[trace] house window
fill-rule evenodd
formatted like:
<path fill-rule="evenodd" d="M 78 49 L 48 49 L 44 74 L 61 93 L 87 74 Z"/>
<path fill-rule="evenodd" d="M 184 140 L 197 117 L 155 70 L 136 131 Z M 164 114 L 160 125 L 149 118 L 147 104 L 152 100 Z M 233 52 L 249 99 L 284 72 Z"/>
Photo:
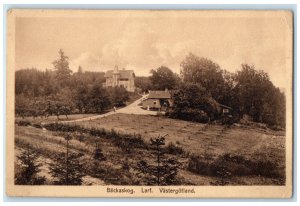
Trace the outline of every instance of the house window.
<path fill-rule="evenodd" d="M 229 113 L 229 109 L 223 108 L 223 112 L 224 114 Z"/>

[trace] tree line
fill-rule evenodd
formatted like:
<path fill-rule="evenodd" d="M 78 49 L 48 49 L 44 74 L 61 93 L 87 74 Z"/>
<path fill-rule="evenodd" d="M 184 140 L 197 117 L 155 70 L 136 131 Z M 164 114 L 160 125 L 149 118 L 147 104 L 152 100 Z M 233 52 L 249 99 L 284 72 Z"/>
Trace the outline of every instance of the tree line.
<path fill-rule="evenodd" d="M 253 121 L 265 123 L 269 125 L 285 127 L 285 117 L 286 105 L 285 94 L 277 87 L 273 85 L 267 73 L 261 70 L 257 70 L 254 65 L 242 64 L 240 70 L 234 73 L 224 70 L 216 63 L 206 58 L 201 58 L 191 53 L 185 57 L 181 63 L 180 74 L 173 73 L 170 68 L 163 66 L 151 71 L 151 77 L 137 77 L 136 84 L 142 91 L 155 90 L 162 90 L 167 89 L 171 90 L 173 95 L 174 105 L 168 113 L 169 117 L 201 122 L 206 122 L 220 118 L 222 114 L 220 104 L 232 107 L 232 115 L 238 120 L 247 114 Z"/>
<path fill-rule="evenodd" d="M 267 73 L 261 70 L 257 70 L 254 65 L 242 64 L 240 69 L 236 72 L 229 72 L 223 69 L 216 63 L 209 59 L 200 57 L 191 53 L 183 59 L 180 65 L 180 74 L 175 73 L 169 68 L 164 66 L 151 70 L 149 77 L 136 77 L 135 82 L 138 92 L 147 92 L 150 90 L 162 90 L 169 89 L 172 93 L 174 105 L 168 112 L 169 117 L 201 122 L 207 122 L 213 120 L 219 119 L 221 115 L 220 109 L 221 104 L 231 107 L 233 115 L 238 119 L 247 114 L 253 121 L 265 123 L 269 125 L 274 125 L 285 126 L 285 113 L 286 109 L 285 100 L 285 94 L 280 89 L 273 85 Z M 61 49 L 58 59 L 54 60 L 53 65 L 53 70 L 42 71 L 35 69 L 25 69 L 16 71 L 16 114 L 22 116 L 32 116 L 67 115 L 73 113 L 100 113 L 109 108 L 122 105 L 129 99 L 129 94 L 123 87 L 107 88 L 103 88 L 102 85 L 105 81 L 104 72 L 83 72 L 81 66 L 74 74 L 69 68 L 69 63 L 68 58 Z"/>
<path fill-rule="evenodd" d="M 101 87 L 105 81 L 104 72 L 83 72 L 81 67 L 78 68 L 78 71 L 73 73 L 69 68 L 69 62 L 67 57 L 61 49 L 59 52 L 59 58 L 53 62 L 54 70 L 41 71 L 35 68 L 23 69 L 15 72 L 15 92 L 16 96 L 15 103 L 15 110 L 16 114 L 23 117 L 28 116 L 38 117 L 36 116 L 47 117 L 53 114 L 59 118 L 60 115 L 66 115 L 76 113 L 100 113 L 114 106 L 123 106 L 127 100 L 128 101 L 131 94 L 122 87 L 108 88 Z"/>

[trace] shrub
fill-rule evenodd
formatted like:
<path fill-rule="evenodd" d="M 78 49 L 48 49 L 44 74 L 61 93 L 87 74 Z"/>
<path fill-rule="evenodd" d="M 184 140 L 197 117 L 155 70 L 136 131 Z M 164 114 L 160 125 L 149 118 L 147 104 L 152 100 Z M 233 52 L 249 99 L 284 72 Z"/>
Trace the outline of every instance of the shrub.
<path fill-rule="evenodd" d="M 18 157 L 17 155 L 18 160 L 22 163 L 18 166 L 20 172 L 16 172 L 15 179 L 15 184 L 20 185 L 40 185 L 44 184 L 45 180 L 46 180 L 44 176 L 42 177 L 41 177 L 36 174 L 42 170 L 38 169 L 42 166 L 42 164 L 37 162 L 37 158 L 39 157 L 38 153 L 31 149 L 29 145 L 28 144 L 26 150 L 22 152 Z"/>
<path fill-rule="evenodd" d="M 270 161 L 264 160 L 259 160 L 253 161 L 246 159 L 242 156 L 229 154 L 224 154 L 209 162 L 198 156 L 191 156 L 188 163 L 188 170 L 195 173 L 203 175 L 212 176 L 223 178 L 226 178 L 234 176 L 241 176 L 256 175 L 275 178 L 282 178 L 284 175 L 279 172 L 279 169 L 275 163 Z"/>
<path fill-rule="evenodd" d="M 103 161 L 107 159 L 105 158 L 99 145 L 99 143 L 96 143 L 96 146 L 94 152 L 94 159 L 96 160 Z"/>
<path fill-rule="evenodd" d="M 115 145 L 121 149 L 125 152 L 127 153 L 131 153 L 131 151 L 135 148 L 148 148 L 148 147 L 144 141 L 141 137 L 140 135 L 120 134 L 119 133 L 118 138 L 114 138 L 113 141 L 114 145 Z"/>
<path fill-rule="evenodd" d="M 80 142 L 84 142 L 86 137 L 85 136 L 83 133 L 80 133 L 78 136 L 78 141 Z"/>
<path fill-rule="evenodd" d="M 81 185 L 82 183 L 82 177 L 84 176 L 83 165 L 80 163 L 79 158 L 83 156 L 81 153 L 71 153 L 66 155 L 65 153 L 62 153 L 58 155 L 53 163 L 50 163 L 50 174 L 51 174 L 53 178 L 55 178 L 54 184 L 61 185 Z"/>
<path fill-rule="evenodd" d="M 112 140 L 115 145 L 120 148 L 124 151 L 128 153 L 130 153 L 133 148 L 148 148 L 148 145 L 145 143 L 140 134 L 121 134 L 117 132 L 117 131 L 113 129 L 109 131 L 108 131 L 103 128 L 98 129 L 96 128 L 89 128 L 91 129 L 84 128 L 78 125 L 72 125 L 57 123 L 52 123 L 44 125 L 45 128 L 51 131 L 72 132 L 88 133 L 89 134 L 93 136 L 95 136 Z"/>
<path fill-rule="evenodd" d="M 44 128 L 39 124 L 35 123 L 31 125 L 36 128 L 40 129 Z"/>
<path fill-rule="evenodd" d="M 178 170 L 178 162 L 174 159 L 168 158 L 164 158 L 164 152 L 161 145 L 165 145 L 165 137 L 159 136 L 158 137 L 153 139 L 151 137 L 151 146 L 156 150 L 155 153 L 156 158 L 155 159 L 155 164 L 150 164 L 147 162 L 143 160 L 139 161 L 137 165 L 137 169 L 138 171 L 137 175 L 142 178 L 146 185 L 174 185 L 178 183 L 179 182 L 176 177 Z"/>
<path fill-rule="evenodd" d="M 209 121 L 209 117 L 206 112 L 205 112 L 202 110 L 189 108 L 185 108 L 185 109 L 180 110 L 180 112 L 177 112 L 170 110 L 169 114 L 168 112 L 169 117 L 174 118 L 176 118 L 189 121 L 193 121 L 202 123 L 206 123 Z"/>
<path fill-rule="evenodd" d="M 272 162 L 268 160 L 260 160 L 258 161 L 253 163 L 252 165 L 252 169 L 254 174 L 263 176 L 276 178 L 278 177 L 282 177 L 286 176 L 280 172 L 276 163 Z"/>
<path fill-rule="evenodd" d="M 232 115 L 225 115 L 221 117 L 221 123 L 224 125 L 231 125 L 235 123 L 235 121 Z"/>
<path fill-rule="evenodd" d="M 284 128 L 278 125 L 268 125 L 268 129 L 269 128 L 275 131 L 284 131 Z"/>
<path fill-rule="evenodd" d="M 175 144 L 171 142 L 170 142 L 166 148 L 166 152 L 170 154 L 176 155 L 180 155 L 184 153 L 184 151 L 182 147 Z"/>
<path fill-rule="evenodd" d="M 84 155 L 81 153 L 74 153 L 69 151 L 69 142 L 72 138 L 73 137 L 69 133 L 65 133 L 64 138 L 65 136 L 66 144 L 66 153 L 63 152 L 58 155 L 53 163 L 50 163 L 50 168 L 49 166 L 51 176 L 55 179 L 54 184 L 61 185 L 81 185 L 82 183 L 82 178 L 85 174 L 84 173 L 83 166 L 79 159 Z"/>
<path fill-rule="evenodd" d="M 22 120 L 20 121 L 16 121 L 16 124 L 19 126 L 28 126 L 32 124 L 28 121 L 26 120 Z"/>
<path fill-rule="evenodd" d="M 209 175 L 209 166 L 210 166 L 208 162 L 203 160 L 203 159 L 198 156 L 191 155 L 191 156 L 188 163 L 187 169 L 192 172 L 197 173 L 195 174 Z"/>
<path fill-rule="evenodd" d="M 87 168 L 86 172 L 91 176 L 103 180 L 108 185 L 136 185 L 137 183 L 134 179 L 129 172 L 129 170 L 125 170 L 121 168 L 116 168 L 114 167 L 110 164 L 108 165 L 103 162 L 96 161 L 92 161 L 87 163 Z"/>
<path fill-rule="evenodd" d="M 127 158 L 122 162 L 122 169 L 128 171 L 130 170 L 130 166 Z"/>
<path fill-rule="evenodd" d="M 235 176 L 242 176 L 249 175 L 253 174 L 253 173 L 249 167 L 251 165 L 251 161 L 250 161 L 246 159 L 242 156 L 233 155 L 229 154 L 224 154 L 216 159 L 211 165 L 211 171 L 213 175 L 220 177 L 225 177 L 223 176 L 229 177 L 234 175 Z"/>

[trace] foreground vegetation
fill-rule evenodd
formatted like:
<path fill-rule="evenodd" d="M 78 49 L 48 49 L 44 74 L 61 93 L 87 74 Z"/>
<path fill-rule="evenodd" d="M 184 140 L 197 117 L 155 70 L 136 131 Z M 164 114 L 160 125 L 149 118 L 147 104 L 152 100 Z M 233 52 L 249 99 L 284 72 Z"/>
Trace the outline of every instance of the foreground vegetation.
<path fill-rule="evenodd" d="M 209 125 L 170 119 L 165 117 L 143 116 L 117 114 L 104 118 L 87 122 L 69 123 L 50 123 L 38 127 L 35 123 L 24 124 L 22 120 L 16 123 L 16 150 L 23 150 L 29 147 L 40 154 L 40 158 L 44 165 L 44 169 L 37 175 L 41 177 L 46 176 L 45 184 L 58 184 L 51 175 L 51 162 L 56 162 L 58 155 L 65 152 L 67 143 L 65 137 L 67 133 L 71 138 L 68 143 L 70 152 L 78 154 L 78 162 L 82 164 L 82 184 L 153 185 L 157 184 L 157 171 L 164 172 L 160 169 L 164 164 L 168 164 L 167 176 L 171 175 L 167 182 L 162 182 L 158 184 L 177 185 L 254 185 L 258 184 L 262 185 L 277 184 L 281 185 L 285 183 L 285 143 L 284 132 L 276 131 L 254 125 L 234 125 L 230 127 L 219 125 Z M 162 162 L 157 165 L 157 147 L 153 142 L 160 134 L 166 137 L 160 146 L 164 157 Z"/>

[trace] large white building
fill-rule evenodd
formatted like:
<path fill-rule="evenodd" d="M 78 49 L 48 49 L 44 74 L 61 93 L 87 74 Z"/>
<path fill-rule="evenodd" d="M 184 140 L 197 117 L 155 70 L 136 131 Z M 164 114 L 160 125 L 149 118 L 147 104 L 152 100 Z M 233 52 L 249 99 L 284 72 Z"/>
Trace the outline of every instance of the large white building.
<path fill-rule="evenodd" d="M 105 87 L 117 87 L 115 86 L 124 87 L 127 91 L 131 92 L 134 92 L 135 90 L 135 86 L 134 82 L 135 78 L 135 74 L 133 70 L 124 70 L 126 69 L 119 70 L 117 66 L 115 66 L 114 70 L 110 70 L 105 73 L 106 82 L 104 83 Z"/>

